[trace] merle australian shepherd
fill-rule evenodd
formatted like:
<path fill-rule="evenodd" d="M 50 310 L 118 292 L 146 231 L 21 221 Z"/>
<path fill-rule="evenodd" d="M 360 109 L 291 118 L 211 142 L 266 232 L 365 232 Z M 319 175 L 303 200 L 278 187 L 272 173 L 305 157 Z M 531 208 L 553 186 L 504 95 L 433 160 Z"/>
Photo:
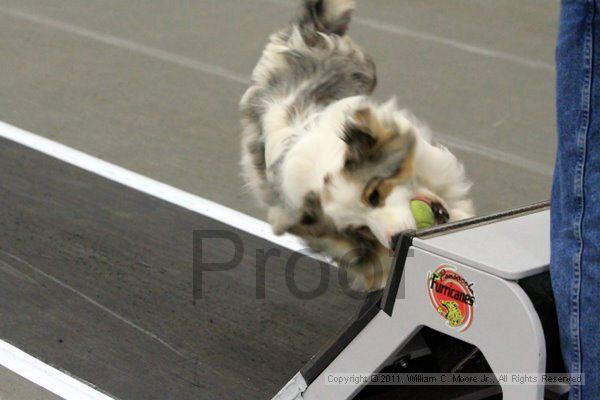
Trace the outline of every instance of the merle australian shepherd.
<path fill-rule="evenodd" d="M 399 108 L 394 99 L 380 105 L 370 97 L 377 83 L 374 61 L 346 34 L 354 8 L 353 0 L 303 0 L 299 13 L 288 26 L 272 35 L 253 73 L 251 85 L 241 100 L 242 122 L 242 168 L 246 182 L 268 209 L 268 220 L 277 234 L 288 232 L 301 236 L 312 249 L 330 256 L 346 269 L 356 289 L 375 290 L 385 284 L 391 261 L 389 251 L 393 238 L 403 230 L 414 229 L 416 224 L 410 208 L 410 200 L 418 198 L 429 203 L 439 224 L 474 216 L 473 204 L 469 197 L 470 183 L 466 178 L 463 166 L 448 149 L 432 142 L 429 129 L 409 112 Z"/>

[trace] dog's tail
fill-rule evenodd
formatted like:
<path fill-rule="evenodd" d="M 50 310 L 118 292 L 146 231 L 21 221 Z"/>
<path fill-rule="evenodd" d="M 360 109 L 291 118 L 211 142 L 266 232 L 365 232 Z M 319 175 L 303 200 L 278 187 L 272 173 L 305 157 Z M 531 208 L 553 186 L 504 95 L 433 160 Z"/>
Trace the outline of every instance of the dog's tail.
<path fill-rule="evenodd" d="M 352 14 L 355 8 L 355 0 L 302 0 L 302 5 L 299 22 L 302 27 L 312 29 L 328 34 L 336 34 L 341 36 L 345 34 L 351 19 Z"/>

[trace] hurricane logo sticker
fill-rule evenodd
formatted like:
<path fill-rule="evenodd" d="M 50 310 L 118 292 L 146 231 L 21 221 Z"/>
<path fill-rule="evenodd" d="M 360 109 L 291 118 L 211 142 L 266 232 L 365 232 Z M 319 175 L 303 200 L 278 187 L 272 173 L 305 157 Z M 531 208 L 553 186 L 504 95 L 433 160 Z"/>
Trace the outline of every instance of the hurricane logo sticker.
<path fill-rule="evenodd" d="M 473 288 L 473 283 L 469 283 L 457 270 L 456 268 L 445 264 L 441 264 L 433 272 L 429 271 L 427 277 L 427 285 L 429 297 L 433 307 L 440 316 L 446 320 L 446 325 L 450 328 L 462 332 L 466 331 L 472 324 L 474 315 L 475 299 Z"/>

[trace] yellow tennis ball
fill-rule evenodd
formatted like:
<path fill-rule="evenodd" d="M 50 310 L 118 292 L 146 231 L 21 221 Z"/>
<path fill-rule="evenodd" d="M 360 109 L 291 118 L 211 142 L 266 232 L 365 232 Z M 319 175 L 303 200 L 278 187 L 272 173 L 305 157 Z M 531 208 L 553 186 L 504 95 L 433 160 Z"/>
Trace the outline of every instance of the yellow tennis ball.
<path fill-rule="evenodd" d="M 410 204 L 410 208 L 417 225 L 417 229 L 422 229 L 429 228 L 435 225 L 435 217 L 433 212 L 430 206 L 425 202 L 421 200 L 411 200 Z"/>

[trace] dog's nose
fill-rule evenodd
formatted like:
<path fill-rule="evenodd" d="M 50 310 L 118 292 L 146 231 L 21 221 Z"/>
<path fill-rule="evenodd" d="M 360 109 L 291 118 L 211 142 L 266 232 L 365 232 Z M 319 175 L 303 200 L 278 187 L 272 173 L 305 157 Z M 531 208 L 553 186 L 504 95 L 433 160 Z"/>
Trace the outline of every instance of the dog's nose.
<path fill-rule="evenodd" d="M 431 209 L 434 215 L 435 220 L 438 225 L 444 224 L 448 222 L 450 218 L 448 211 L 446 209 L 441 203 L 437 202 L 432 202 L 431 207 Z"/>

